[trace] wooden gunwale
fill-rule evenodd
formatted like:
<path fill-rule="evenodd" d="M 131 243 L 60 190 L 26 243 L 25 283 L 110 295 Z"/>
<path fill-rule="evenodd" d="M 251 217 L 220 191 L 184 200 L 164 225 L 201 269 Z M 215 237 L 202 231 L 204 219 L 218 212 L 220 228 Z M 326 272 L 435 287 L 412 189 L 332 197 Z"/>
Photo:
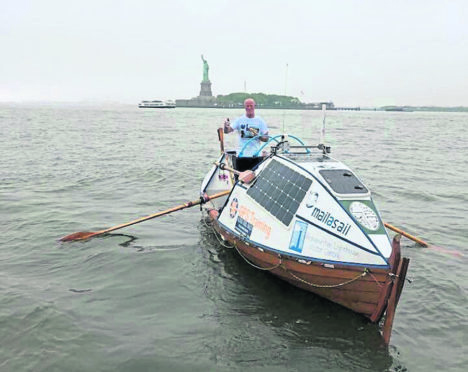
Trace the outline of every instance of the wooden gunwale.
<path fill-rule="evenodd" d="M 341 283 L 353 279 L 365 270 L 362 268 L 349 269 L 337 268 L 329 268 L 324 266 L 317 262 L 313 262 L 309 264 L 301 263 L 286 256 L 281 256 L 282 269 L 289 271 L 305 280 L 309 279 L 314 283 L 322 285 L 328 284 L 333 285 Z M 273 255 L 269 252 L 260 252 L 257 248 L 250 246 L 246 246 L 241 242 L 237 242 L 237 248 L 241 250 L 243 256 L 254 262 L 259 266 L 265 268 L 275 266 L 280 262 L 280 258 L 275 253 L 274 260 L 268 260 L 262 259 L 268 255 Z M 385 273 L 374 274 L 372 271 L 373 278 L 368 274 L 359 279 L 359 284 L 363 291 L 380 293 L 379 286 L 385 286 L 389 274 Z M 344 286 L 342 290 L 346 291 L 348 287 Z"/>

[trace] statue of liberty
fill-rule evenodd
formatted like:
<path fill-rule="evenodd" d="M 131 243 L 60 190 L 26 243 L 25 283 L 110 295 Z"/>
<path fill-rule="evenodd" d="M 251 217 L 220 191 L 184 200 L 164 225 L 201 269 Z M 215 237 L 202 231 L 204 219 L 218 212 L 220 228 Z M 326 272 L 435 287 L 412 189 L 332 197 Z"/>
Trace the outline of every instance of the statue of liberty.
<path fill-rule="evenodd" d="M 202 54 L 201 56 L 203 63 L 203 82 L 209 82 L 209 78 L 208 76 L 209 70 L 209 66 L 207 62 L 204 58 Z"/>

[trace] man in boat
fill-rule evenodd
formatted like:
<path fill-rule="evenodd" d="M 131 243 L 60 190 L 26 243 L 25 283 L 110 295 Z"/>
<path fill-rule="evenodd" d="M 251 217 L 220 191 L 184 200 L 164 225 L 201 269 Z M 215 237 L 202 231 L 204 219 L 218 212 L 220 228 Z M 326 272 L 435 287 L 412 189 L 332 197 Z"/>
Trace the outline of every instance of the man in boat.
<path fill-rule="evenodd" d="M 246 143 L 250 141 L 253 137 L 260 136 L 256 139 L 251 141 L 248 146 L 244 149 L 243 154 L 244 157 L 252 157 L 258 150 L 261 146 L 261 142 L 265 142 L 268 141 L 268 127 L 261 117 L 255 115 L 255 102 L 253 98 L 247 98 L 244 102 L 245 114 L 238 118 L 231 124 L 228 118 L 224 123 L 224 133 L 229 133 L 237 130 L 239 137 L 239 147 L 238 151 L 241 151 Z"/>

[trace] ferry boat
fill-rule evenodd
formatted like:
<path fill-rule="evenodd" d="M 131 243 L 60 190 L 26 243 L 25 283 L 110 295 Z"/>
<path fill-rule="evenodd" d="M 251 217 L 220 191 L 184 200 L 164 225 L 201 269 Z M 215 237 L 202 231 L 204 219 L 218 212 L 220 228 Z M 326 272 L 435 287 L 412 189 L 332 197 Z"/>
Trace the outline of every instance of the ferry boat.
<path fill-rule="evenodd" d="M 139 103 L 138 107 L 141 108 L 175 108 L 176 106 L 175 102 L 171 100 L 161 101 L 163 100 L 150 100 L 152 101 L 143 100 L 143 101 Z"/>
<path fill-rule="evenodd" d="M 248 264 L 277 276 L 293 285 L 314 293 L 367 317 L 371 322 L 378 323 L 384 318 L 382 332 L 385 343 L 389 342 L 395 311 L 402 291 L 409 262 L 408 258 L 402 257 L 400 247 L 400 234 L 390 239 L 369 189 L 348 166 L 330 156 L 330 147 L 321 144 L 312 146 L 306 145 L 297 136 L 284 134 L 272 137 L 251 158 L 242 157 L 243 151 L 225 151 L 222 144 L 222 153 L 205 177 L 201 186 L 201 197 L 214 194 L 226 196 L 208 200 L 203 206 L 208 221 L 224 243 L 235 249 Z M 217 132 L 222 139 L 222 128 Z"/>

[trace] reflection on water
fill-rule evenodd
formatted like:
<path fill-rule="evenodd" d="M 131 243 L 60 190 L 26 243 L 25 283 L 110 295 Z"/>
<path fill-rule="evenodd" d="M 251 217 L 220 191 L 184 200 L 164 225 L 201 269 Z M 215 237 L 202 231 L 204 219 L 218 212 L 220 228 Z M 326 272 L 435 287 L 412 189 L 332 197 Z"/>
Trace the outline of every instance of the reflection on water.
<path fill-rule="evenodd" d="M 210 268 L 215 279 L 214 283 L 208 278 L 205 290 L 206 296 L 216 303 L 219 309 L 218 320 L 228 334 L 239 334 L 239 340 L 231 342 L 236 345 L 236 353 L 231 358 L 245 358 L 246 354 L 258 354 L 258 342 L 262 343 L 268 340 L 259 340 L 254 337 L 246 338 L 241 334 L 249 332 L 249 324 L 259 321 L 275 335 L 268 342 L 276 338 L 281 339 L 280 354 L 295 350 L 298 366 L 306 367 L 310 362 L 310 352 L 315 356 L 322 353 L 319 365 L 338 370 L 344 355 L 348 363 L 347 370 L 356 370 L 369 369 L 385 371 L 392 365 L 392 358 L 384 344 L 377 325 L 371 323 L 363 317 L 329 301 L 306 291 L 297 288 L 266 272 L 254 269 L 233 249 L 222 248 L 212 228 L 203 224 L 201 228 L 201 245 L 206 248 L 206 256 L 212 264 Z M 270 350 L 272 360 L 276 360 L 278 351 Z M 223 287 L 223 296 L 219 298 L 219 287 Z M 238 321 L 244 319 L 245 325 Z"/>

